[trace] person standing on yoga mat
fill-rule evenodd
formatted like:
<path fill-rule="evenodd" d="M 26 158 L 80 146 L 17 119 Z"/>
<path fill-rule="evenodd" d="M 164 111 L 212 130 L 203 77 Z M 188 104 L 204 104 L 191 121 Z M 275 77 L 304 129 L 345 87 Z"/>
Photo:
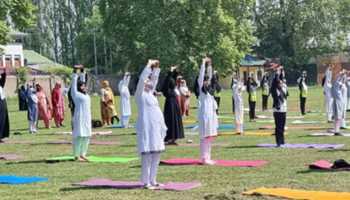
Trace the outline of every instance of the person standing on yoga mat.
<path fill-rule="evenodd" d="M 303 71 L 301 77 L 299 77 L 297 81 L 299 89 L 300 95 L 299 93 L 300 105 L 300 110 L 302 115 L 305 115 L 306 113 L 305 109 L 307 97 L 308 91 L 308 87 L 306 83 L 307 72 L 305 71 Z"/>
<path fill-rule="evenodd" d="M 348 73 L 349 72 L 345 72 L 344 81 L 344 87 L 342 87 L 343 104 L 344 105 L 343 114 L 341 125 L 341 129 L 347 129 L 346 120 L 347 106 L 349 102 L 348 101 L 347 94 L 348 96 L 348 90 L 347 83 L 349 78 Z"/>
<path fill-rule="evenodd" d="M 79 78 L 78 72 L 79 68 L 75 68 L 72 76 L 71 91 L 71 96 L 74 103 L 73 126 L 73 151 L 75 160 L 80 161 L 88 161 L 86 156 L 88 149 L 90 138 L 92 134 L 91 113 L 91 102 L 89 94 L 87 92 L 87 88 L 85 82 L 78 80 Z M 84 74 L 82 69 L 80 69 L 81 74 Z"/>
<path fill-rule="evenodd" d="M 26 96 L 27 98 L 28 105 L 27 116 L 29 123 L 29 131 L 32 135 L 33 134 L 37 132 L 38 112 L 38 98 L 36 94 L 35 85 L 35 80 L 34 78 L 32 85 L 27 84 Z"/>
<path fill-rule="evenodd" d="M 199 124 L 200 146 L 200 153 L 201 159 L 203 164 L 212 165 L 216 163 L 211 159 L 211 144 L 213 140 L 217 135 L 218 123 L 218 119 L 216 111 L 217 109 L 217 104 L 212 94 L 212 90 L 211 81 L 213 73 L 212 68 L 212 60 L 206 56 L 202 61 L 202 62 L 198 79 L 199 91 L 200 92 L 199 99 L 198 120 Z"/>
<path fill-rule="evenodd" d="M 165 138 L 165 142 L 169 145 L 177 145 L 176 140 L 179 139 L 184 138 L 184 132 L 182 120 L 182 115 L 180 107 L 179 102 L 176 98 L 180 97 L 180 93 L 176 92 L 176 81 L 178 77 L 179 73 L 177 70 L 177 66 L 172 66 L 170 70 L 167 75 L 162 87 L 162 92 L 165 97 L 164 112 L 164 117 L 167 128 L 168 128 L 167 133 Z"/>
<path fill-rule="evenodd" d="M 268 74 L 266 71 L 261 81 L 260 85 L 262 92 L 262 111 L 266 111 L 268 108 L 268 98 L 270 94 L 269 87 L 270 87 L 269 84 Z"/>
<path fill-rule="evenodd" d="M 345 91 L 346 83 L 345 85 L 346 79 L 346 72 L 343 68 L 336 76 L 334 81 L 332 85 L 332 91 L 331 89 L 333 100 L 333 104 L 334 124 L 334 131 L 335 135 L 339 135 L 340 133 L 340 128 L 342 125 L 344 117 L 346 106 L 344 102 L 345 97 L 343 96 L 346 95 Z"/>
<path fill-rule="evenodd" d="M 120 103 L 121 121 L 121 126 L 124 128 L 129 128 L 129 120 L 132 113 L 131 111 L 130 96 L 129 86 L 130 80 L 131 77 L 129 72 L 126 72 L 124 75 L 123 79 L 120 81 L 118 87 L 120 95 Z"/>
<path fill-rule="evenodd" d="M 3 139 L 9 137 L 10 128 L 9 121 L 8 111 L 5 93 L 4 86 L 5 88 L 6 78 L 6 69 L 4 68 L 0 68 L 0 143 L 3 142 Z"/>
<path fill-rule="evenodd" d="M 276 143 L 278 147 L 285 144 L 284 135 L 286 121 L 287 103 L 287 99 L 288 93 L 287 88 L 284 71 L 282 66 L 277 66 L 279 67 L 274 68 L 274 77 L 272 82 L 271 89 L 270 89 L 273 100 L 273 112 L 275 124 L 275 131 Z"/>
<path fill-rule="evenodd" d="M 167 128 L 164 119 L 163 114 L 160 108 L 157 97 L 154 94 L 158 81 L 160 70 L 160 64 L 158 60 L 149 60 L 146 66 L 140 76 L 136 89 L 135 96 L 138 109 L 138 117 L 136 123 L 137 140 L 138 152 L 141 157 L 141 181 L 146 189 L 156 189 L 159 185 L 156 180 L 158 167 L 160 160 L 160 155 L 165 149 L 164 139 L 166 135 Z"/>
<path fill-rule="evenodd" d="M 324 93 L 325 101 L 325 107 L 327 118 L 328 123 L 331 123 L 333 119 L 333 99 L 331 90 L 332 88 L 332 68 L 330 65 L 326 70 L 324 79 L 322 83 Z"/>
<path fill-rule="evenodd" d="M 235 100 L 234 102 L 235 96 L 235 92 L 234 94 L 235 90 L 234 89 L 232 89 L 236 87 L 238 82 L 237 77 L 237 75 L 235 71 L 233 75 L 232 74 L 231 87 L 233 92 L 232 97 L 232 112 L 234 115 L 235 111 Z"/>
<path fill-rule="evenodd" d="M 256 91 L 258 87 L 258 85 L 255 79 L 254 79 L 252 74 L 248 77 L 247 82 L 247 90 L 248 94 L 249 110 L 249 115 L 250 121 L 254 121 L 257 117 L 256 116 L 256 111 L 255 113 L 256 107 L 257 96 Z"/>
<path fill-rule="evenodd" d="M 235 106 L 234 105 L 235 111 L 235 116 L 236 128 L 236 132 L 242 135 L 243 135 L 244 129 L 243 130 L 244 112 L 244 104 L 242 96 L 243 91 L 245 91 L 245 88 L 243 83 L 241 80 L 237 80 L 236 84 L 233 84 L 232 88 L 234 96 L 234 100 Z"/>
<path fill-rule="evenodd" d="M 346 83 L 347 89 L 347 112 L 349 112 L 350 110 L 350 76 L 348 76 L 347 79 Z"/>
<path fill-rule="evenodd" d="M 56 83 L 51 95 L 53 110 L 53 116 L 55 123 L 56 127 L 58 128 L 63 126 L 64 116 L 64 98 L 61 87 L 62 87 L 62 85 L 60 81 L 56 82 Z"/>

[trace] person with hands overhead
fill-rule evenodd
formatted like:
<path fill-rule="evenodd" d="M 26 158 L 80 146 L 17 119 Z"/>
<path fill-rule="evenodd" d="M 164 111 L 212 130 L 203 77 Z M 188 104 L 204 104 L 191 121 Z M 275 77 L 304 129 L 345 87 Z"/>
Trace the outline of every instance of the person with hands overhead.
<path fill-rule="evenodd" d="M 3 139 L 9 137 L 10 128 L 9 121 L 8 110 L 7 105 L 5 92 L 6 76 L 6 69 L 4 68 L 0 68 L 0 143 L 3 142 Z"/>
<path fill-rule="evenodd" d="M 140 75 L 135 94 L 135 97 L 138 109 L 138 117 L 136 123 L 137 140 L 138 152 L 141 157 L 141 181 L 144 185 L 145 189 L 156 189 L 159 185 L 156 180 L 158 167 L 160 160 L 160 155 L 165 149 L 164 139 L 166 135 L 167 129 L 161 109 L 157 98 L 154 94 L 158 81 L 160 70 L 160 64 L 158 60 L 149 60 L 146 66 Z"/>

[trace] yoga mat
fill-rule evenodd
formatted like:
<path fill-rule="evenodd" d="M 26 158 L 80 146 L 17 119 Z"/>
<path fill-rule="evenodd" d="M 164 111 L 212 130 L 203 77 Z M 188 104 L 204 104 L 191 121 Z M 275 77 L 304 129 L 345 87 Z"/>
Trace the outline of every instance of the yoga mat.
<path fill-rule="evenodd" d="M 303 200 L 350 200 L 350 193 L 340 192 L 334 192 L 318 191 L 314 191 L 300 190 L 284 188 L 260 188 L 252 190 L 242 193 L 245 195 L 256 195 L 260 196 L 261 195 L 271 196 L 290 199 Z"/>
<path fill-rule="evenodd" d="M 343 144 L 285 144 L 280 147 L 282 148 L 306 148 L 323 149 L 338 149 L 343 147 L 345 145 Z M 259 144 L 256 146 L 260 147 L 267 148 L 275 148 L 278 146 L 275 144 Z"/>
<path fill-rule="evenodd" d="M 117 145 L 118 143 L 119 142 L 109 141 L 98 141 L 92 140 L 91 142 L 90 140 L 90 145 L 107 145 L 105 146 L 113 145 Z M 46 143 L 48 144 L 72 144 L 72 142 L 71 141 L 59 140 L 57 141 L 50 141 Z"/>
<path fill-rule="evenodd" d="M 295 120 L 296 121 L 292 121 L 291 124 L 319 124 L 322 122 L 316 121 L 309 121 Z"/>
<path fill-rule="evenodd" d="M 315 161 L 315 162 L 309 165 L 310 170 L 311 169 L 318 170 L 335 171 L 350 171 L 350 167 L 349 165 L 345 166 L 340 166 L 342 167 L 336 166 L 334 166 L 334 164 L 329 162 L 325 160 L 318 160 L 320 161 Z"/>
<path fill-rule="evenodd" d="M 17 160 L 21 158 L 22 157 L 15 154 L 0 154 L 0 160 Z"/>
<path fill-rule="evenodd" d="M 112 131 L 94 131 L 93 130 L 92 135 L 112 135 Z M 57 132 L 57 134 L 62 134 L 71 135 L 72 134 L 71 130 L 70 132 L 68 131 L 66 132 Z"/>
<path fill-rule="evenodd" d="M 257 118 L 260 119 L 273 119 L 273 117 L 271 116 L 261 115 L 257 115 Z"/>
<path fill-rule="evenodd" d="M 191 124 L 189 125 L 185 125 L 184 128 L 187 129 L 192 129 L 196 127 L 197 126 L 199 125 L 197 124 Z"/>
<path fill-rule="evenodd" d="M 304 116 L 288 116 L 285 118 L 290 119 L 304 119 Z"/>
<path fill-rule="evenodd" d="M 290 127 L 286 127 L 285 126 L 286 130 L 288 129 L 293 130 L 309 130 L 311 131 L 324 130 L 328 128 L 313 126 L 288 126 Z M 276 128 L 273 126 L 263 126 L 258 128 L 260 129 L 258 130 L 273 130 Z"/>
<path fill-rule="evenodd" d="M 270 136 L 274 135 L 274 132 L 272 131 L 247 131 L 243 133 L 242 136 Z M 218 135 L 221 136 L 225 136 L 240 135 L 239 133 L 233 132 L 219 132 Z"/>
<path fill-rule="evenodd" d="M 8 175 L 0 175 L 0 184 L 27 184 L 39 182 L 44 182 L 49 180 L 47 178 L 37 177 L 24 177 Z"/>
<path fill-rule="evenodd" d="M 221 130 L 231 130 L 235 129 L 235 126 L 232 124 L 219 124 L 219 125 L 218 129 Z"/>
<path fill-rule="evenodd" d="M 325 133 L 319 132 L 321 133 L 312 133 L 308 135 L 317 137 L 318 135 L 318 137 L 327 136 L 337 136 L 350 137 L 350 134 L 348 133 L 340 133 L 340 135 L 336 135 L 333 133 Z"/>
<path fill-rule="evenodd" d="M 228 167 L 259 167 L 264 165 L 267 164 L 267 161 L 259 160 L 246 161 L 234 160 L 216 160 L 215 163 L 216 166 Z M 187 158 L 176 158 L 174 159 L 162 160 L 161 163 L 167 165 L 202 165 L 202 163 L 201 161 L 197 159 Z"/>
<path fill-rule="evenodd" d="M 86 157 L 88 158 L 89 162 L 98 163 L 126 163 L 131 161 L 138 160 L 138 158 L 134 157 L 127 158 L 125 157 L 105 157 L 91 156 Z M 46 159 L 47 162 L 52 162 L 69 161 L 74 161 L 74 157 L 72 156 L 61 156 L 59 157 L 55 157 Z"/>
<path fill-rule="evenodd" d="M 106 127 L 109 128 L 113 128 L 111 129 L 117 128 L 122 129 L 120 128 L 125 128 L 121 125 L 119 124 L 117 125 L 111 125 Z M 130 124 L 129 125 L 128 129 L 129 128 L 133 128 L 135 126 Z"/>
<path fill-rule="evenodd" d="M 193 124 L 197 123 L 197 120 L 195 119 L 185 119 L 184 121 L 183 119 L 183 124 Z"/>
<path fill-rule="evenodd" d="M 72 184 L 77 186 L 94 187 L 103 187 L 119 189 L 139 189 L 143 188 L 143 184 L 140 182 L 120 181 L 113 181 L 109 179 L 91 179 L 86 181 L 78 183 Z M 168 182 L 170 183 L 166 183 L 156 189 L 159 190 L 181 191 L 190 190 L 201 186 L 201 183 L 197 182 L 182 183 Z"/>

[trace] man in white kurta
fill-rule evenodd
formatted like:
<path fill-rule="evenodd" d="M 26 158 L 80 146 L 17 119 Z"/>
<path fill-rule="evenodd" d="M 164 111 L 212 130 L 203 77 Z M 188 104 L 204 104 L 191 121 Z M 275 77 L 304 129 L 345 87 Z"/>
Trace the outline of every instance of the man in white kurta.
<path fill-rule="evenodd" d="M 138 116 L 136 124 L 137 139 L 138 145 L 138 151 L 141 156 L 142 167 L 141 172 L 141 181 L 144 185 L 146 189 L 154 189 L 159 185 L 156 180 L 157 171 L 160 160 L 160 153 L 165 150 L 164 139 L 166 135 L 167 128 L 164 119 L 163 114 L 159 106 L 158 99 L 154 95 L 155 89 L 157 84 L 160 71 L 159 66 L 159 61 L 150 60 L 140 76 L 135 95 L 138 111 Z"/>
<path fill-rule="evenodd" d="M 72 77 L 71 90 L 71 94 L 75 107 L 73 117 L 73 147 L 75 159 L 81 161 L 88 161 L 86 157 L 88 146 L 90 141 L 92 125 L 91 124 L 91 102 L 89 94 L 87 94 L 86 89 L 85 83 L 81 81 L 78 81 L 79 77 L 78 73 L 74 73 Z M 80 74 L 84 76 L 84 74 Z"/>
<path fill-rule="evenodd" d="M 130 77 L 130 73 L 126 72 L 123 78 L 119 83 L 118 87 L 120 94 L 120 104 L 121 120 L 121 124 L 123 128 L 129 128 L 129 120 L 132 113 L 131 114 L 130 95 L 129 87 Z"/>
<path fill-rule="evenodd" d="M 235 109 L 235 113 L 236 131 L 238 133 L 243 134 L 244 130 L 243 131 L 244 115 L 244 103 L 242 97 L 242 93 L 245 89 L 244 85 L 241 81 L 237 81 L 235 85 L 234 83 L 232 87 L 234 97 Z"/>
<path fill-rule="evenodd" d="M 211 60 L 208 58 L 204 58 L 201 65 L 200 72 L 198 79 L 199 91 L 200 92 L 199 99 L 198 120 L 199 124 L 200 146 L 201 155 L 202 163 L 210 165 L 216 164 L 211 158 L 211 144 L 213 139 L 217 136 L 218 122 L 217 113 L 216 115 L 217 106 L 216 102 L 214 98 L 210 93 L 210 84 L 212 76 L 212 71 Z M 206 76 L 205 71 L 208 71 Z"/>
<path fill-rule="evenodd" d="M 333 114 L 333 99 L 331 89 L 332 91 L 332 72 L 330 67 L 326 69 L 324 84 L 323 86 L 325 99 L 325 106 L 327 118 L 327 120 L 329 123 L 332 122 Z"/>

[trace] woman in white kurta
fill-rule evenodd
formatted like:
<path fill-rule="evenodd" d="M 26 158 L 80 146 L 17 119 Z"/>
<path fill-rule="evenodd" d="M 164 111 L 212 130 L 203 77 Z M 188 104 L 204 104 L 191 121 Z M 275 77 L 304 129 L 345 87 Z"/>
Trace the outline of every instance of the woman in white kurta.
<path fill-rule="evenodd" d="M 325 78 L 323 85 L 324 94 L 325 98 L 325 106 L 327 118 L 328 123 L 332 122 L 333 114 L 333 105 L 332 88 L 332 72 L 330 67 L 326 69 Z"/>
<path fill-rule="evenodd" d="M 71 90 L 71 94 L 75 107 L 73 117 L 73 147 L 75 159 L 81 161 L 88 161 L 86 157 L 87 152 L 89 143 L 90 141 L 92 124 L 91 126 L 91 102 L 89 94 L 87 94 L 87 90 L 84 82 L 78 80 L 79 77 L 75 68 L 75 72 L 72 77 Z"/>
<path fill-rule="evenodd" d="M 200 72 L 198 79 L 199 91 L 200 92 L 199 99 L 199 106 L 198 115 L 199 127 L 200 143 L 200 147 L 202 163 L 211 165 L 215 163 L 211 158 L 211 143 L 213 139 L 217 136 L 218 122 L 217 113 L 216 115 L 217 106 L 216 102 L 214 98 L 210 93 L 211 87 L 210 85 L 212 76 L 212 71 L 211 60 L 208 58 L 204 58 L 201 65 Z M 205 73 L 207 70 L 207 76 Z"/>
<path fill-rule="evenodd" d="M 244 103 L 242 97 L 242 92 L 246 89 L 241 81 L 237 81 L 235 85 L 234 83 L 232 87 L 234 97 L 235 109 L 235 115 L 236 129 L 237 133 L 243 134 L 244 130 L 243 131 L 244 115 Z"/>
<path fill-rule="evenodd" d="M 159 66 L 159 61 L 150 60 L 140 76 L 135 94 L 136 101 L 138 109 L 138 116 L 136 124 L 137 139 L 138 145 L 138 151 L 141 156 L 142 163 L 141 176 L 141 181 L 147 189 L 153 189 L 158 186 L 156 179 L 157 171 L 160 160 L 160 153 L 165 150 L 164 139 L 166 135 L 167 128 L 164 119 L 163 114 L 159 106 L 158 99 L 154 95 L 155 89 L 157 84 L 160 71 Z"/>
<path fill-rule="evenodd" d="M 346 109 L 345 105 L 344 104 L 344 93 L 345 81 L 346 75 L 344 71 L 343 71 L 341 72 L 340 72 L 333 83 L 331 93 L 332 91 L 333 103 L 334 125 L 334 133 L 337 134 L 335 135 L 340 134 L 340 128 L 342 124 L 342 121 L 344 117 L 344 109 Z"/>
<path fill-rule="evenodd" d="M 120 104 L 121 120 L 121 124 L 123 128 L 128 128 L 129 126 L 129 119 L 132 113 L 131 114 L 130 95 L 129 87 L 130 77 L 130 73 L 127 72 L 119 83 L 118 87 L 120 94 Z"/>

